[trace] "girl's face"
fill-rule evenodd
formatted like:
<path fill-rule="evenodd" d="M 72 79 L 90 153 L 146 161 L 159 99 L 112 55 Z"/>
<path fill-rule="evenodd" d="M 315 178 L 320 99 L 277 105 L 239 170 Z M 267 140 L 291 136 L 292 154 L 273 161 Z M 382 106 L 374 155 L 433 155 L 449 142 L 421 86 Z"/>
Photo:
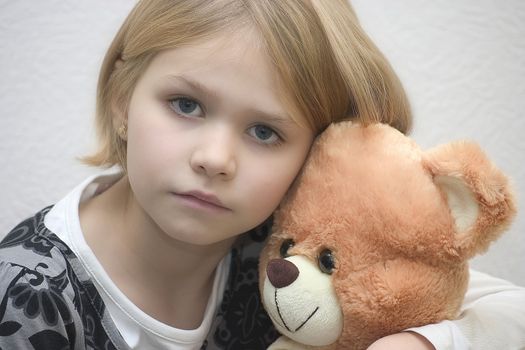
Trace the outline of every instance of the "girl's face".
<path fill-rule="evenodd" d="M 161 52 L 154 59 L 137 84 L 128 107 L 127 171 L 133 195 L 142 212 L 164 232 L 175 239 L 189 243 L 202 245 L 215 243 L 238 235 L 262 223 L 276 208 L 302 166 L 314 136 L 312 131 L 295 123 L 283 101 L 274 71 L 265 52 L 258 44 L 260 40 L 255 34 L 248 31 L 241 34 L 219 36 L 211 40 Z"/>

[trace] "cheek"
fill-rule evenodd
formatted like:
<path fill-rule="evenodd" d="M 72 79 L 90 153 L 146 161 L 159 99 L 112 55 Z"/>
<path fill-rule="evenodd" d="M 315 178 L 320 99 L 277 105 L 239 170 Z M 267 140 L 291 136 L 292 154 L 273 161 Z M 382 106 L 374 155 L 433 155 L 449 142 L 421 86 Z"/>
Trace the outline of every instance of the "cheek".
<path fill-rule="evenodd" d="M 150 133 L 145 130 L 138 131 L 139 128 L 131 128 L 128 134 L 127 157 L 128 174 L 129 173 L 131 177 L 134 174 L 145 174 L 156 169 L 160 165 L 156 164 L 161 157 L 152 157 L 152 154 L 158 154 L 160 148 L 156 145 L 157 141 L 151 137 L 152 133 Z"/>
<path fill-rule="evenodd" d="M 161 109 L 155 105 L 151 106 L 144 103 L 141 109 L 136 110 L 129 113 L 128 122 L 128 157 L 152 166 L 159 165 L 158 163 L 168 159 L 174 151 L 179 149 L 176 144 L 178 139 L 173 135 L 181 135 L 181 131 L 175 128 L 171 118 Z"/>
<path fill-rule="evenodd" d="M 257 169 L 252 169 L 252 173 L 249 175 L 252 179 L 249 194 L 247 198 L 250 206 L 255 207 L 263 213 L 260 215 L 267 217 L 275 210 L 283 198 L 296 176 L 300 169 L 301 163 L 295 164 L 289 164 L 292 162 L 283 162 L 281 166 L 269 165 L 266 171 L 257 171 Z M 255 198 L 258 200 L 253 200 Z"/>
<path fill-rule="evenodd" d="M 150 116 L 146 115 L 140 115 L 130 120 L 130 124 L 128 128 L 127 163 L 128 173 L 130 177 L 137 185 L 146 182 L 150 184 L 159 183 L 161 177 L 173 167 L 174 160 L 178 158 L 181 148 L 176 138 L 170 135 L 170 129 L 167 125 L 163 125 Z"/>

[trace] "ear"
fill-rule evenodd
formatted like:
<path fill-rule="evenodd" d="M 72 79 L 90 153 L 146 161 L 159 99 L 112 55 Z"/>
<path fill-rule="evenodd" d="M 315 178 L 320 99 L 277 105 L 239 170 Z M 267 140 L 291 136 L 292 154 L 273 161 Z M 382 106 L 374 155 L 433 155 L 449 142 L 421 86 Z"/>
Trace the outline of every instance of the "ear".
<path fill-rule="evenodd" d="M 464 141 L 459 141 L 439 146 L 424 153 L 422 161 L 424 166 L 431 174 L 436 185 L 440 188 L 446 199 L 456 226 L 456 245 L 457 251 L 463 258 L 467 259 L 486 250 L 492 241 L 498 238 L 509 225 L 516 212 L 514 197 L 511 191 L 508 180 L 503 173 L 492 164 L 477 144 Z"/>
<path fill-rule="evenodd" d="M 122 129 L 123 126 L 127 126 L 127 114 L 126 109 L 123 105 L 122 101 L 118 98 L 114 92 L 111 97 L 110 105 L 112 116 L 112 122 L 114 130 L 118 131 Z M 121 68 L 124 62 L 121 58 L 117 58 L 114 63 L 113 74 Z"/>
<path fill-rule="evenodd" d="M 113 129 L 117 131 L 123 126 L 127 127 L 128 122 L 127 107 L 126 102 L 124 102 L 122 98 L 115 92 L 113 92 L 110 97 L 110 102 L 109 100 L 111 111 Z"/>

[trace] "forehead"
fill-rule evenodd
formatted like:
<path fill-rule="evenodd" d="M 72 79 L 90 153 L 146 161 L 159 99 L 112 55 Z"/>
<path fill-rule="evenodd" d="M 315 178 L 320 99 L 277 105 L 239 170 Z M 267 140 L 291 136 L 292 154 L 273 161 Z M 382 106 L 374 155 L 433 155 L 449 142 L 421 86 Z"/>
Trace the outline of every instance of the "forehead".
<path fill-rule="evenodd" d="M 292 94 L 284 89 L 283 84 L 267 52 L 261 37 L 256 29 L 248 28 L 234 32 L 223 32 L 206 39 L 192 42 L 177 48 L 164 50 L 158 53 L 153 59 L 139 81 L 143 83 L 152 84 L 161 81 L 172 81 L 182 80 L 194 82 L 196 86 L 203 87 L 206 92 L 211 92 L 219 101 L 234 101 L 245 108 L 263 110 L 281 115 L 285 115 L 299 125 L 305 125 L 292 101 Z"/>
<path fill-rule="evenodd" d="M 275 73 L 264 50 L 260 45 L 261 41 L 254 31 L 249 31 L 243 36 L 227 32 L 216 34 L 207 39 L 189 42 L 176 48 L 166 49 L 157 53 L 144 73 L 144 78 L 157 79 L 166 75 L 184 75 L 199 79 L 204 83 L 213 84 L 215 79 L 234 78 L 239 75 L 243 78 L 250 78 L 256 86 L 268 89 L 276 85 Z"/>

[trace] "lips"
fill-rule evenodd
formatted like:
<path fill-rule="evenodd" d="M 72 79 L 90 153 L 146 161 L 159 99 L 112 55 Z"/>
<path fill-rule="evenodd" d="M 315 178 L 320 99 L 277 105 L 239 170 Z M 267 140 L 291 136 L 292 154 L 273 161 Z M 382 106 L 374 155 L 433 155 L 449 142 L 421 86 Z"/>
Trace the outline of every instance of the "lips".
<path fill-rule="evenodd" d="M 205 206 L 214 207 L 218 209 L 231 210 L 222 203 L 217 196 L 207 193 L 199 191 L 187 191 L 189 192 L 177 193 L 176 194 L 184 199 L 192 201 L 197 204 L 201 204 Z"/>

